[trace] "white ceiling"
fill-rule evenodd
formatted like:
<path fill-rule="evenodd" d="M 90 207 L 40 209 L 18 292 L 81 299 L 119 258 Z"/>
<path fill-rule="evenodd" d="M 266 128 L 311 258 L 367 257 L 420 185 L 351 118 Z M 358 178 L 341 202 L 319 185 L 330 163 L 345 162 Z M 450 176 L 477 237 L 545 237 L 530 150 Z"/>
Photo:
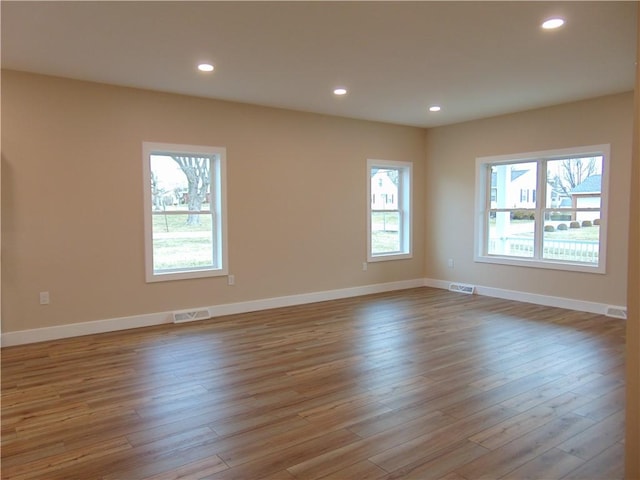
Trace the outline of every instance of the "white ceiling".
<path fill-rule="evenodd" d="M 1 1 L 1 59 L 3 68 L 184 94 L 423 127 L 447 124 L 631 90 L 634 86 L 636 18 L 636 2 L 358 2 L 268 2 L 144 2 L 23 2 Z M 542 31 L 539 24 L 553 14 L 566 17 L 566 26 L 556 31 Z M 194 69 L 199 61 L 211 61 L 217 68 L 209 75 Z M 336 98 L 331 91 L 337 86 L 347 86 L 349 94 Z M 427 111 L 431 104 L 440 104 L 443 110 L 437 114 Z"/>

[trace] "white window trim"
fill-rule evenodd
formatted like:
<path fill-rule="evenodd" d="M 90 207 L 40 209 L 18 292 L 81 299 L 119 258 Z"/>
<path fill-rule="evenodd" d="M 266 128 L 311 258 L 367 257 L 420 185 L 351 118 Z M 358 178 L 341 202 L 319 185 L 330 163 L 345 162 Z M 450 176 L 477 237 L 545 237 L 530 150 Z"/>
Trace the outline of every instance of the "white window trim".
<path fill-rule="evenodd" d="M 608 212 L 610 148 L 610 144 L 602 144 L 589 146 L 532 152 L 508 155 L 481 157 L 476 158 L 476 177 L 474 262 L 478 262 L 579 272 L 606 274 L 607 230 Z M 591 155 L 603 155 L 602 170 L 601 197 L 601 219 L 599 241 L 599 264 L 595 266 L 582 263 L 538 258 L 527 258 L 493 255 L 487 254 L 485 213 L 488 209 L 486 204 L 490 188 L 491 180 L 487 165 L 501 163 L 537 162 L 541 160 L 551 160 Z M 537 181 L 537 190 L 536 219 L 542 218 L 541 212 L 544 207 L 542 203 L 546 197 L 546 172 L 544 176 L 538 175 Z M 542 228 L 536 228 L 535 245 L 540 246 L 542 241 Z"/>
<path fill-rule="evenodd" d="M 146 282 L 150 283 L 155 282 L 201 278 L 223 276 L 228 275 L 227 223 L 226 176 L 226 148 L 220 147 L 189 145 L 151 142 L 143 142 L 143 178 L 145 246 L 145 266 Z M 204 268 L 169 272 L 155 273 L 153 269 L 153 239 L 152 220 L 150 155 L 159 153 L 176 154 L 191 153 L 209 155 L 215 155 L 217 159 L 217 174 L 212 176 L 212 180 L 217 185 L 211 190 L 219 193 L 213 217 L 217 224 L 218 238 L 218 254 L 221 264 L 221 268 Z M 211 165 L 211 171 L 214 172 L 214 165 Z"/>
<path fill-rule="evenodd" d="M 367 262 L 375 262 L 406 259 L 412 258 L 412 214 L 413 216 L 412 200 L 413 164 L 409 162 L 367 159 Z M 390 168 L 399 169 L 402 175 L 401 184 L 402 186 L 398 194 L 398 209 L 400 213 L 402 230 L 400 235 L 401 239 L 401 252 L 397 252 L 384 254 L 372 254 L 372 247 L 371 240 L 372 236 L 371 223 L 372 212 L 371 205 L 371 172 L 372 168 Z"/>

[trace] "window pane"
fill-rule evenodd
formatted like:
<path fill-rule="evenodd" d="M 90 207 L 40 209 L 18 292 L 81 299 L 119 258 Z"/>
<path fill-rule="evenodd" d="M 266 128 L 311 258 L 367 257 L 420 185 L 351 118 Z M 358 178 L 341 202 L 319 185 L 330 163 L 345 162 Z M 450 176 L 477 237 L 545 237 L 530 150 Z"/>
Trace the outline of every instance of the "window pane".
<path fill-rule="evenodd" d="M 547 189 L 546 208 L 600 208 L 600 204 L 602 177 L 602 156 L 573 158 L 547 161 Z"/>
<path fill-rule="evenodd" d="M 372 212 L 371 217 L 371 246 L 372 254 L 381 254 L 398 252 L 401 250 L 400 233 L 399 227 L 400 223 L 400 216 L 398 211 L 393 212 Z"/>
<path fill-rule="evenodd" d="M 398 210 L 398 193 L 400 177 L 400 169 L 378 168 L 371 169 L 371 210 Z"/>
<path fill-rule="evenodd" d="M 481 157 L 476 159 L 476 204 L 477 216 L 474 256 L 474 261 L 594 273 L 606 273 L 605 243 L 607 231 L 600 226 L 600 217 L 606 218 L 607 164 L 610 146 L 605 144 L 565 149 L 515 154 L 512 158 L 502 155 L 495 157 Z"/>
<path fill-rule="evenodd" d="M 208 214 L 198 214 L 194 215 L 182 214 L 156 214 L 152 215 L 153 223 L 153 272 L 160 272 L 165 270 L 178 269 L 210 268 L 215 267 L 213 254 L 214 248 L 212 230 L 212 217 Z"/>
<path fill-rule="evenodd" d="M 210 159 L 206 157 L 181 155 L 168 155 L 152 154 L 150 158 L 151 178 L 151 190 L 153 211 L 197 211 L 202 210 L 206 211 L 210 210 Z"/>
<path fill-rule="evenodd" d="M 491 181 L 490 198 L 489 200 L 491 208 L 526 209 L 531 209 L 536 207 L 537 170 L 537 165 L 534 161 L 527 163 L 501 164 L 491 166 Z"/>
<path fill-rule="evenodd" d="M 544 223 L 543 246 L 543 258 L 547 259 L 576 262 L 580 262 L 597 265 L 599 258 L 600 224 L 600 212 L 585 212 L 570 211 L 566 213 L 570 219 L 553 220 L 551 215 Z"/>
<path fill-rule="evenodd" d="M 490 212 L 489 221 L 488 254 L 493 255 L 524 257 L 534 257 L 535 214 L 533 210 L 514 210 L 503 212 Z"/>

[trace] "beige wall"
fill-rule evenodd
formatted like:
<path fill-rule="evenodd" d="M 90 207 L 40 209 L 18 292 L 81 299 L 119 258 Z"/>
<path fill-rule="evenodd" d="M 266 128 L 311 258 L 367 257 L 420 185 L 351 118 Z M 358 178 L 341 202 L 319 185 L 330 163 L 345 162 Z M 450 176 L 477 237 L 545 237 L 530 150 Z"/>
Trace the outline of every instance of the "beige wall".
<path fill-rule="evenodd" d="M 2 218 L 3 332 L 52 326 L 421 278 L 459 281 L 492 287 L 626 306 L 627 249 L 633 106 L 632 92 L 434 129 L 425 130 L 59 79 L 14 72 L 3 72 L 2 139 Z M 475 157 L 595 144 L 611 143 L 608 261 L 606 276 L 474 263 L 472 258 Z M 228 154 L 229 260 L 237 285 L 227 286 L 226 277 L 150 284 L 144 282 L 141 143 L 147 141 L 225 146 Z M 414 161 L 414 256 L 413 260 L 373 263 L 365 273 L 361 265 L 366 258 L 366 188 L 365 167 L 367 158 Z M 39 291 L 51 291 L 51 306 L 38 305 Z M 455 269 L 447 269 L 447 258 L 455 259 Z"/>
<path fill-rule="evenodd" d="M 416 222 L 413 235 L 415 248 L 414 259 L 371 264 L 365 273 L 361 267 L 366 258 L 366 159 L 371 158 L 414 162 L 414 178 L 424 179 L 424 130 L 117 87 L 11 72 L 2 72 L 2 243 L 3 331 L 7 332 L 96 320 L 421 278 L 424 270 L 424 235 L 422 222 Z M 141 142 L 145 141 L 221 146 L 227 147 L 228 181 L 229 263 L 237 285 L 228 287 L 226 277 L 146 284 L 144 279 Z M 415 219 L 425 218 L 423 181 L 414 182 Z M 39 306 L 39 291 L 50 291 L 51 305 Z"/>
<path fill-rule="evenodd" d="M 628 298 L 627 342 L 626 411 L 626 463 L 625 478 L 629 480 L 636 480 L 640 479 L 640 419 L 640 35 L 637 39 L 637 50 L 636 79 L 633 139 L 633 161 L 631 179 L 632 184 L 631 201 L 629 247 Z M 637 18 L 640 26 L 640 10 Z"/>
<path fill-rule="evenodd" d="M 426 277 L 438 280 L 453 280 L 491 287 L 614 305 L 626 305 L 627 248 L 633 108 L 633 93 L 627 93 L 432 129 L 427 131 L 426 199 L 427 209 L 426 234 Z M 611 144 L 609 216 L 607 254 L 607 273 L 603 275 L 477 263 L 473 262 L 474 229 L 475 157 L 528 152 L 600 144 Z M 454 258 L 455 269 L 447 268 L 447 258 Z"/>
<path fill-rule="evenodd" d="M 640 242 L 640 166 L 637 119 L 634 136 L 631 213 L 629 217 L 632 117 L 631 93 L 429 130 L 425 157 L 424 130 L 164 94 L 9 72 L 2 72 L 2 329 L 6 332 L 147 313 L 425 277 L 624 305 L 627 267 L 627 218 L 632 218 L 630 235 L 627 403 L 627 479 L 640 479 L 640 342 L 640 261 L 638 249 Z M 567 273 L 472 263 L 474 164 L 476 157 L 611 142 L 612 150 L 608 275 Z M 226 146 L 228 150 L 230 267 L 238 285 L 229 287 L 223 278 L 152 284 L 144 283 L 141 144 L 142 140 Z M 367 158 L 414 161 L 415 188 L 414 260 L 371 264 L 367 273 L 360 270 L 365 257 L 366 197 L 365 162 Z M 51 306 L 38 305 L 38 291 L 51 291 Z M 446 258 L 455 258 L 455 270 L 446 269 Z"/>

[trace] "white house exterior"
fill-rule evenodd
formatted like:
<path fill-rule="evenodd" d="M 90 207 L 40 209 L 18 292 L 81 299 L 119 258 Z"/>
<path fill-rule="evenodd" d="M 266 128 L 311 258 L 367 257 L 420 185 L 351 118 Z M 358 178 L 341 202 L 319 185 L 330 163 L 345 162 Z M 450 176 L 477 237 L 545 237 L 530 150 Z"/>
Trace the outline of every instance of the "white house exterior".
<path fill-rule="evenodd" d="M 572 208 L 601 208 L 601 187 L 602 179 L 601 175 L 592 175 L 584 180 L 583 182 L 571 190 L 571 198 Z M 592 221 L 600 218 L 600 210 L 589 212 L 577 212 L 575 217 L 577 221 L 581 221 L 588 220 Z"/>
<path fill-rule="evenodd" d="M 389 177 L 387 170 L 380 170 L 371 177 L 371 210 L 398 210 L 398 188 Z"/>
<path fill-rule="evenodd" d="M 511 208 L 534 209 L 536 205 L 537 193 L 536 164 L 505 164 L 492 166 L 491 189 L 491 208 Z"/>

